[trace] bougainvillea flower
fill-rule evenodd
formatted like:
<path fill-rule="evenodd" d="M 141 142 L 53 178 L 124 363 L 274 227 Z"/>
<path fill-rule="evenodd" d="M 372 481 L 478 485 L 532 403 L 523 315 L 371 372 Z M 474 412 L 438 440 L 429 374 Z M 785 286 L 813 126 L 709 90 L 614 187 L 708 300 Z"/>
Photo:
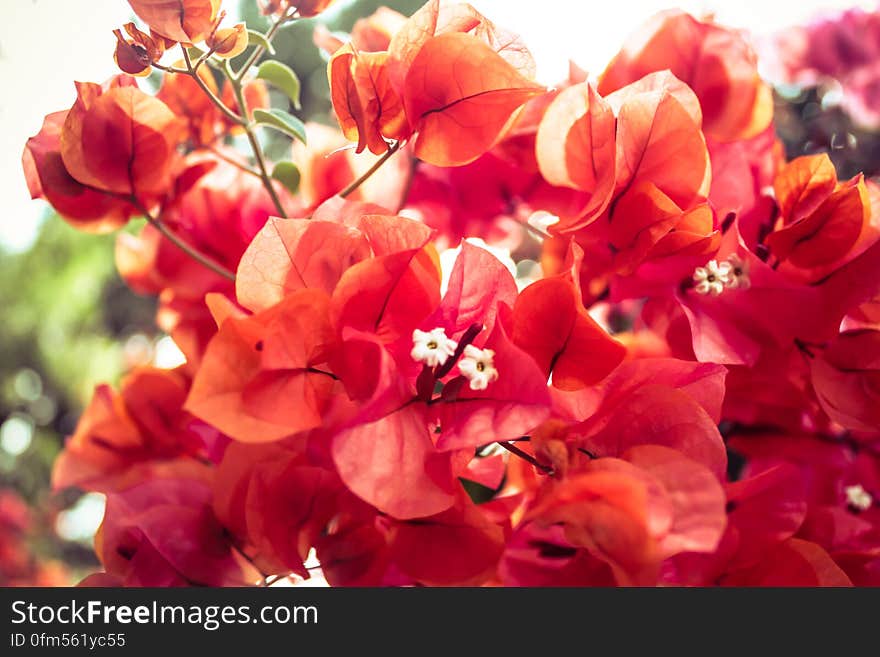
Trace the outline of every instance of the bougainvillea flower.
<path fill-rule="evenodd" d="M 346 494 L 337 476 L 332 471 L 310 464 L 294 446 L 283 443 L 260 445 L 232 443 L 225 451 L 214 478 L 214 510 L 219 520 L 232 532 L 239 544 L 260 568 L 272 572 L 288 569 L 304 577 L 310 576 L 304 565 L 309 549 L 336 513 Z"/>
<path fill-rule="evenodd" d="M 211 51 L 221 58 L 230 59 L 235 57 L 243 52 L 248 47 L 248 35 L 245 23 L 239 23 L 230 28 L 215 28 L 212 32 L 206 39 L 205 43 Z"/>
<path fill-rule="evenodd" d="M 334 52 L 328 65 L 333 106 L 344 135 L 351 141 L 357 142 L 356 152 L 360 153 L 367 147 L 373 154 L 383 154 L 389 147 L 387 140 L 400 140 L 409 136 L 409 128 L 401 99 L 395 90 L 391 87 L 387 72 L 387 53 L 362 53 L 353 48 L 349 43 Z"/>
<path fill-rule="evenodd" d="M 765 553 L 773 546 L 793 536 L 802 524 L 807 510 L 804 484 L 797 469 L 787 464 L 780 464 L 748 478 L 726 485 L 730 525 L 733 531 L 737 547 L 731 566 L 735 568 L 753 565 L 760 561 Z"/>
<path fill-rule="evenodd" d="M 605 95 L 653 72 L 667 69 L 693 89 L 699 99 L 703 111 L 706 134 L 723 141 L 749 138 L 763 131 L 773 118 L 773 103 L 770 88 L 761 79 L 757 70 L 757 58 L 741 34 L 710 22 L 702 22 L 679 10 L 669 10 L 655 15 L 632 36 L 600 77 L 599 92 Z"/>
<path fill-rule="evenodd" d="M 53 487 L 59 489 L 73 486 L 102 492 L 119 488 L 161 472 L 164 463 L 175 459 L 205 457 L 206 445 L 203 436 L 207 428 L 181 408 L 189 390 L 189 381 L 182 373 L 151 368 L 136 369 L 124 379 L 118 394 L 105 385 L 98 386 L 74 433 L 69 439 L 54 466 L 52 478 Z M 194 459 L 192 465 L 199 466 Z"/>
<path fill-rule="evenodd" d="M 407 17 L 385 6 L 380 6 L 370 16 L 356 20 L 351 32 L 351 42 L 358 50 L 366 52 L 376 52 L 388 50 L 391 39 L 406 23 Z"/>
<path fill-rule="evenodd" d="M 261 575 L 234 550 L 223 529 L 211 510 L 211 489 L 209 481 L 179 478 L 157 478 L 108 495 L 106 516 L 95 538 L 97 553 L 108 574 L 119 576 L 127 586 L 240 586 L 256 582 Z"/>
<path fill-rule="evenodd" d="M 724 218 L 734 212 L 739 219 L 740 230 L 745 233 L 746 226 L 759 225 L 770 214 L 772 202 L 766 195 L 766 189 L 772 185 L 778 171 L 785 162 L 784 147 L 775 132 L 775 127 L 772 123 L 766 130 L 749 139 L 725 142 L 707 138 L 713 176 L 712 183 L 708 197 L 719 217 Z M 761 221 L 752 220 L 750 214 L 765 213 Z M 752 243 L 752 236 L 746 236 L 747 242 Z"/>
<path fill-rule="evenodd" d="M 79 229 L 91 232 L 106 232 L 114 230 L 125 224 L 132 215 L 138 212 L 129 202 L 109 195 L 99 189 L 83 184 L 73 177 L 65 166 L 61 153 L 61 134 L 68 115 L 67 110 L 47 115 L 39 133 L 28 140 L 23 153 L 23 166 L 31 198 L 43 198 L 69 223 Z"/>
<path fill-rule="evenodd" d="M 462 493 L 454 507 L 433 516 L 412 521 L 401 521 L 394 524 L 391 530 L 389 544 L 391 561 L 403 572 L 417 582 L 426 585 L 445 586 L 473 586 L 481 584 L 495 573 L 495 568 L 504 548 L 504 528 L 492 520 Z"/>
<path fill-rule="evenodd" d="M 158 62 L 165 50 L 165 39 L 158 35 L 151 36 L 141 31 L 132 23 L 126 23 L 123 27 L 132 39 L 126 39 L 122 34 L 121 30 L 114 30 L 114 34 L 118 40 L 114 57 L 117 64 L 124 73 L 137 76 L 146 76 L 151 72 L 153 63 Z"/>
<path fill-rule="evenodd" d="M 625 348 L 610 337 L 587 313 L 583 307 L 574 284 L 563 275 L 537 281 L 523 290 L 514 305 L 512 337 L 515 344 L 529 353 L 548 378 L 552 376 L 552 385 L 562 390 L 578 389 L 597 383 L 613 370 L 623 360 Z"/>
<path fill-rule="evenodd" d="M 820 355 L 810 360 L 813 386 L 823 408 L 835 422 L 849 429 L 875 432 L 880 430 L 880 371 L 880 331 L 872 330 L 842 332 Z"/>
<path fill-rule="evenodd" d="M 448 33 L 470 33 L 486 43 L 524 76 L 533 78 L 535 66 L 532 56 L 519 36 L 499 27 L 468 4 L 442 0 L 429 0 L 412 15 L 394 35 L 388 48 L 391 61 L 390 76 L 395 87 L 402 88 L 409 68 L 423 45 L 433 37 Z"/>
<path fill-rule="evenodd" d="M 732 573 L 721 581 L 724 586 L 753 586 L 772 587 L 776 586 L 829 587 L 852 587 L 852 581 L 823 548 L 814 543 L 796 538 L 791 538 L 768 551 L 761 562 L 751 568 Z"/>
<path fill-rule="evenodd" d="M 486 341 L 483 352 L 491 351 L 491 368 L 494 372 L 490 379 L 477 386 L 464 384 L 462 380 L 452 380 L 445 386 L 441 396 L 442 402 L 432 404 L 439 427 L 436 437 L 437 448 L 445 450 L 479 446 L 487 442 L 485 438 L 488 434 L 499 440 L 512 440 L 538 426 L 548 415 L 550 399 L 545 378 L 535 363 L 529 360 L 526 354 L 510 340 L 503 323 L 497 323 Z M 484 353 L 475 356 L 477 362 L 486 357 Z M 460 365 L 459 370 L 465 378 L 470 378 Z"/>
<path fill-rule="evenodd" d="M 861 175 L 839 184 L 833 165 L 826 154 L 814 156 L 805 156 L 794 160 L 784 167 L 774 182 L 775 194 L 780 207 L 780 217 L 777 227 L 766 238 L 766 244 L 774 256 L 781 262 L 786 261 L 796 267 L 804 269 L 817 267 L 838 261 L 852 249 L 870 217 L 870 205 L 866 188 Z"/>
<path fill-rule="evenodd" d="M 366 236 L 357 228 L 330 221 L 271 218 L 253 240 L 241 259 L 236 280 L 237 297 L 240 304 L 252 311 L 257 312 L 277 303 L 287 294 L 301 288 L 317 288 L 331 293 L 344 272 L 352 265 L 370 256 L 370 247 Z"/>
<path fill-rule="evenodd" d="M 838 130 L 828 155 L 806 155 L 786 163 L 785 149 L 815 153 L 821 142 L 792 143 L 787 111 L 776 138 L 771 98 L 745 34 L 675 11 L 660 13 L 627 43 L 595 84 L 577 64 L 552 90 L 535 83 L 535 62 L 523 42 L 465 3 L 429 0 L 409 18 L 385 8 L 356 23 L 349 37 L 319 26 L 312 41 L 327 52 L 330 99 L 341 128 L 299 123 L 285 112 L 299 88 L 260 36 L 242 24 L 224 28 L 218 0 L 130 0 L 147 26 L 117 29 L 116 61 L 125 72 L 166 74 L 156 97 L 143 93 L 127 75 L 79 87 L 73 108 L 49 116 L 22 156 L 28 186 L 78 226 L 104 231 L 146 214 L 141 232 L 122 231 L 116 242 L 117 270 L 134 291 L 158 296 L 156 321 L 187 358 L 174 371 L 140 366 L 124 375 L 119 390 L 100 385 L 54 466 L 53 485 L 58 492 L 73 486 L 107 495 L 105 516 L 94 546 L 105 570 L 83 579 L 82 586 L 314 584 L 369 586 L 837 586 L 880 585 L 880 188 L 861 174 L 839 181 L 835 168 L 864 137 Z M 0 581 L 51 582 L 24 547 L 35 521 L 0 491 Z M 286 23 L 325 10 L 329 1 L 262 0 L 280 51 Z M 828 65 L 856 85 L 849 63 L 863 69 L 861 100 L 869 99 L 880 49 L 869 46 Z M 164 52 L 198 42 L 206 50 L 197 77 L 180 73 L 190 62 L 160 65 Z M 252 55 L 221 88 L 214 59 L 240 54 L 251 39 Z M 253 132 L 261 124 L 296 137 L 287 156 Z M 839 44 L 855 43 L 847 22 Z M 822 88 L 822 110 L 834 99 Z"/>
<path fill-rule="evenodd" d="M 502 301 L 516 291 L 512 279 L 505 285 L 491 284 L 500 276 L 511 277 L 499 262 L 475 246 L 464 246 L 454 269 L 447 294 L 438 306 L 439 278 L 430 259 L 418 261 L 426 251 L 410 249 L 366 260 L 351 267 L 342 277 L 334 292 L 331 312 L 344 343 L 331 365 L 359 406 L 356 413 L 332 439 L 332 458 L 344 483 L 361 498 L 393 517 L 406 519 L 439 513 L 453 504 L 458 485 L 454 476 L 470 462 L 473 448 L 486 442 L 487 435 L 510 440 L 538 425 L 550 411 L 545 378 L 524 352 L 511 343 L 498 316 Z M 412 357 L 414 328 L 427 332 L 438 327 L 459 343 L 454 354 L 439 370 L 423 369 Z M 469 385 L 466 366 L 454 370 L 458 358 L 473 358 L 475 367 L 486 358 L 482 372 L 494 372 L 477 386 Z M 431 399 L 436 379 L 445 381 L 440 397 Z M 464 354 L 470 345 L 480 356 Z M 486 338 L 485 325 L 495 326 Z M 403 491 L 422 491 L 416 496 Z"/>
<path fill-rule="evenodd" d="M 340 332 L 345 327 L 355 330 L 373 332 L 385 342 L 393 342 L 403 336 L 411 337 L 413 329 L 439 304 L 440 265 L 429 250 L 418 248 L 394 252 L 355 264 L 343 274 L 333 294 L 331 309 L 334 324 Z"/>
<path fill-rule="evenodd" d="M 605 97 L 617 117 L 617 165 L 615 194 L 642 182 L 650 182 L 681 207 L 687 207 L 696 196 L 707 193 L 711 174 L 708 153 L 701 130 L 701 109 L 692 90 L 668 71 L 648 75 Z M 669 166 L 668 157 L 682 164 L 677 167 Z"/>
<path fill-rule="evenodd" d="M 222 0 L 129 0 L 132 10 L 155 32 L 174 41 L 185 43 L 195 43 L 201 41 L 213 30 Z"/>
<path fill-rule="evenodd" d="M 605 209 L 610 202 L 616 179 L 616 122 L 612 110 L 589 83 L 584 82 L 565 89 L 550 103 L 538 127 L 535 146 L 538 164 L 545 179 L 552 184 L 571 187 L 590 194 L 590 202 L 575 222 L 563 220 L 553 228 L 558 231 L 575 229 L 588 223 Z"/>
<path fill-rule="evenodd" d="M 675 256 L 709 254 L 719 247 L 713 212 L 703 203 L 710 189 L 711 171 L 708 149 L 701 129 L 701 111 L 695 94 L 667 71 L 648 75 L 602 99 L 586 82 L 567 88 L 551 102 L 538 127 L 536 142 L 537 161 L 545 177 L 553 184 L 571 187 L 587 195 L 574 211 L 565 213 L 549 230 L 555 235 L 575 232 L 575 242 L 592 255 L 581 264 L 584 300 L 596 300 L 612 274 L 631 275 L 645 261 L 659 259 L 665 263 L 654 268 L 663 271 L 667 261 L 679 266 Z M 554 248 L 552 243 L 545 242 L 545 250 Z M 664 272 L 664 279 L 675 276 L 669 272 Z"/>
<path fill-rule="evenodd" d="M 472 161 L 500 140 L 512 113 L 533 97 L 544 92 L 544 88 L 523 76 L 499 54 L 476 37 L 460 33 L 447 33 L 430 39 L 421 48 L 408 69 L 403 96 L 407 117 L 416 135 L 414 145 L 415 155 L 428 162 L 442 166 L 456 166 Z"/>
<path fill-rule="evenodd" d="M 851 477 L 857 460 L 851 449 L 843 440 L 824 440 L 807 433 L 787 435 L 776 432 L 755 432 L 750 435 L 733 435 L 727 440 L 730 447 L 747 460 L 741 474 L 745 478 L 782 464 L 793 465 L 799 469 L 808 504 L 812 505 L 833 503 L 845 506 L 847 502 L 845 491 L 846 484 L 859 483 Z"/>
<path fill-rule="evenodd" d="M 580 549 L 567 540 L 562 526 L 554 525 L 545 528 L 536 523 L 527 523 L 516 530 L 507 540 L 499 571 L 501 581 L 508 586 L 614 586 L 616 582 L 612 569 L 607 562 L 592 555 L 588 550 Z"/>
<path fill-rule="evenodd" d="M 416 156 L 427 162 L 441 166 L 457 166 L 473 161 L 496 144 L 510 127 L 512 115 L 531 98 L 544 92 L 544 88 L 533 81 L 534 65 L 530 55 L 518 40 L 497 28 L 469 6 L 432 0 L 402 25 L 389 43 L 387 53 L 360 53 L 351 45 L 335 51 L 328 67 L 334 108 L 347 137 L 358 140 L 358 152 L 367 146 L 376 154 L 387 150 L 386 140 L 404 138 L 414 132 L 413 148 Z"/>
<path fill-rule="evenodd" d="M 139 197 L 168 191 L 172 166 L 176 156 L 176 149 L 182 126 L 178 119 L 163 102 L 139 90 L 130 77 L 118 76 L 103 86 L 92 83 L 77 83 L 78 98 L 66 117 L 61 137 L 61 154 L 66 168 L 74 178 L 83 184 L 124 197 Z"/>
<path fill-rule="evenodd" d="M 662 560 L 682 551 L 714 552 L 723 533 L 726 523 L 723 491 L 715 476 L 702 466 L 682 456 L 674 450 L 657 446 L 634 447 L 622 459 L 602 458 L 588 462 L 580 471 L 546 490 L 535 507 L 528 512 L 526 519 L 543 525 L 563 523 L 567 539 L 575 546 L 584 548 L 610 565 L 620 585 L 647 585 L 655 583 Z"/>
<path fill-rule="evenodd" d="M 269 442 L 320 426 L 321 416 L 334 384 L 334 376 L 316 368 L 327 360 L 327 347 L 333 340 L 328 314 L 328 296 L 320 290 L 302 289 L 288 296 L 280 303 L 254 316 L 227 319 L 209 344 L 186 403 L 186 408 L 233 438 L 247 442 Z M 278 395 L 286 402 L 278 403 Z"/>
<path fill-rule="evenodd" d="M 482 239 L 488 244 L 515 250 L 523 240 L 523 224 L 532 210 L 524 202 L 536 186 L 543 182 L 535 171 L 527 170 L 517 162 L 502 157 L 493 150 L 488 152 L 469 164 L 458 167 L 439 167 L 420 162 L 414 172 L 411 185 L 400 213 L 405 216 L 416 218 L 437 231 L 434 240 L 439 249 L 450 247 L 469 237 Z"/>
<path fill-rule="evenodd" d="M 829 552 L 831 557 L 847 574 L 856 586 L 877 586 L 880 581 L 880 550 L 877 543 L 880 538 L 880 528 L 875 514 L 867 509 L 859 509 L 855 507 L 845 508 L 829 505 L 823 505 L 812 508 L 799 533 L 799 537 L 817 543 Z"/>

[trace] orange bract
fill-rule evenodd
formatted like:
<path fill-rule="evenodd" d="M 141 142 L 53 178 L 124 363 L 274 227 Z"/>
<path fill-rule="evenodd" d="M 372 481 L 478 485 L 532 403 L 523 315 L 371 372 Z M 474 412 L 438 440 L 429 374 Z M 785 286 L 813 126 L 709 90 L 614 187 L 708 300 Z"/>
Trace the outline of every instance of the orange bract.
<path fill-rule="evenodd" d="M 692 87 L 700 101 L 706 134 L 723 141 L 748 138 L 756 135 L 767 127 L 773 117 L 773 104 L 770 89 L 758 76 L 756 55 L 740 34 L 709 22 L 702 22 L 678 10 L 670 10 L 656 15 L 631 37 L 624 47 L 608 66 L 600 79 L 599 92 L 605 95 L 650 73 L 666 69 Z"/>
<path fill-rule="evenodd" d="M 865 329 L 842 333 L 833 340 L 823 354 L 810 362 L 813 387 L 823 408 L 833 420 L 848 429 L 870 432 L 880 430 L 880 331 Z"/>
<path fill-rule="evenodd" d="M 172 40 L 185 43 L 194 43 L 202 40 L 212 31 L 222 0 L 128 0 L 135 13 L 156 32 Z"/>
<path fill-rule="evenodd" d="M 368 148 L 375 154 L 382 154 L 389 148 L 386 139 L 398 140 L 408 136 L 409 131 L 402 103 L 396 91 L 390 85 L 387 72 L 388 53 L 360 53 L 350 44 L 346 44 L 333 55 L 328 66 L 332 103 L 343 132 L 347 139 L 358 142 L 356 153 Z"/>
<path fill-rule="evenodd" d="M 828 156 L 824 155 L 799 157 L 787 165 L 773 182 L 781 213 L 780 224 L 766 239 L 766 244 L 780 261 L 786 260 L 796 267 L 811 268 L 829 264 L 845 256 L 856 243 L 865 225 L 870 219 L 870 201 L 862 174 L 844 183 L 838 183 L 834 168 Z"/>
<path fill-rule="evenodd" d="M 23 152 L 23 166 L 31 198 L 44 198 L 67 221 L 78 229 L 98 233 L 111 231 L 125 224 L 135 210 L 129 203 L 115 198 L 97 189 L 84 185 L 71 176 L 64 164 L 61 154 L 61 132 L 69 112 L 63 111 L 48 115 L 45 119 L 40 133 L 29 139 Z"/>
<path fill-rule="evenodd" d="M 596 92 L 592 85 L 582 82 L 561 91 L 548 107 L 538 128 L 536 139 L 536 153 L 541 172 L 545 179 L 552 184 L 572 187 L 592 194 L 596 197 L 607 199 L 615 176 L 615 118 L 609 106 Z"/>
<path fill-rule="evenodd" d="M 248 44 L 248 35 L 245 23 L 239 23 L 231 28 L 226 28 L 218 29 L 206 39 L 206 44 L 218 56 L 229 59 L 235 57 L 243 52 L 246 48 Z"/>
<path fill-rule="evenodd" d="M 337 48 L 328 67 L 333 105 L 346 138 L 358 141 L 357 152 L 368 148 L 376 155 L 387 150 L 386 140 L 407 139 L 411 133 L 417 133 L 414 145 L 415 155 L 428 163 L 440 166 L 459 166 L 475 160 L 499 141 L 515 121 L 517 110 L 531 98 L 544 92 L 544 88 L 532 81 L 535 66 L 530 54 L 517 37 L 497 28 L 469 5 L 432 0 L 402 24 L 387 46 L 388 52 L 359 52 L 354 43 L 339 47 L 335 40 L 319 37 L 331 49 Z"/>
<path fill-rule="evenodd" d="M 710 174 L 709 155 L 700 125 L 699 106 L 693 93 L 679 80 L 667 72 L 653 74 L 616 92 L 606 99 L 616 111 L 618 119 L 617 140 L 617 171 L 616 194 L 643 181 L 650 181 L 680 207 L 687 207 L 697 195 L 708 193 Z"/>
<path fill-rule="evenodd" d="M 339 223 L 317 220 L 271 218 L 254 239 L 242 257 L 236 280 L 237 298 L 243 306 L 253 311 L 259 311 L 272 305 L 294 290 L 309 287 L 321 289 L 331 293 L 342 275 L 350 266 L 370 256 L 370 248 L 365 236 L 358 230 Z"/>
<path fill-rule="evenodd" d="M 416 155 L 427 162 L 441 166 L 462 165 L 474 160 L 500 140 L 509 125 L 514 112 L 531 98 L 544 92 L 544 87 L 524 77 L 502 57 L 475 36 L 459 33 L 449 33 L 428 40 L 419 51 L 407 73 L 404 94 L 404 102 L 408 119 L 417 135 L 414 146 Z"/>
<path fill-rule="evenodd" d="M 334 380 L 326 373 L 313 372 L 311 368 L 325 361 L 325 347 L 332 339 L 327 311 L 328 297 L 323 291 L 303 289 L 291 294 L 280 303 L 258 314 L 243 318 L 228 317 L 223 323 L 209 345 L 186 402 L 186 409 L 209 422 L 231 437 L 244 442 L 270 442 L 322 425 L 321 415 Z M 290 403 L 278 404 L 279 395 Z"/>
<path fill-rule="evenodd" d="M 180 122 L 163 102 L 141 91 L 122 75 L 103 87 L 93 83 L 77 83 L 78 99 L 67 116 L 61 136 L 61 153 L 65 166 L 72 176 L 82 183 L 114 194 L 139 197 L 166 191 L 170 183 L 171 168 L 176 156 L 176 148 L 181 126 Z"/>
<path fill-rule="evenodd" d="M 573 282 L 561 276 L 542 280 L 534 283 L 521 292 L 514 305 L 512 335 L 513 342 L 532 356 L 547 377 L 552 373 L 554 386 L 563 390 L 575 390 L 597 383 L 620 363 L 625 353 L 625 348 L 610 337 L 587 313 L 581 304 Z"/>
<path fill-rule="evenodd" d="M 120 30 L 114 30 L 114 34 L 117 38 L 117 45 L 114 57 L 117 64 L 123 72 L 138 76 L 147 76 L 152 69 L 152 63 L 160 59 L 165 50 L 165 39 L 159 35 L 149 35 L 137 29 L 134 23 L 128 23 L 123 26 L 132 39 L 127 41 Z"/>
<path fill-rule="evenodd" d="M 403 88 L 406 74 L 422 47 L 433 37 L 448 33 L 469 33 L 482 41 L 514 67 L 526 78 L 534 77 L 535 66 L 531 55 L 519 37 L 499 28 L 468 4 L 452 2 L 447 0 L 429 0 L 402 25 L 392 38 L 388 47 L 390 76 L 395 88 Z"/>

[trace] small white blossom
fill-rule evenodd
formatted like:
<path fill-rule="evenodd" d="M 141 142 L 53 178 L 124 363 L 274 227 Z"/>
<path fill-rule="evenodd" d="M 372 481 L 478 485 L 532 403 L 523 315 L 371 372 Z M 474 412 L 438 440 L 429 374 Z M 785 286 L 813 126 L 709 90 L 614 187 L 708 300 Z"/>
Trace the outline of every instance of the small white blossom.
<path fill-rule="evenodd" d="M 705 266 L 696 268 L 693 275 L 693 280 L 695 284 L 694 289 L 699 294 L 717 296 L 721 294 L 728 282 L 732 269 L 730 263 L 726 261 L 719 263 L 715 260 L 710 260 Z"/>
<path fill-rule="evenodd" d="M 497 379 L 499 374 L 494 365 L 494 351 L 490 349 L 479 349 L 470 344 L 464 349 L 463 357 L 457 366 L 464 377 L 468 379 L 472 390 L 485 390 L 491 382 Z"/>
<path fill-rule="evenodd" d="M 748 270 L 748 263 L 744 261 L 736 254 L 732 254 L 727 258 L 727 262 L 730 266 L 728 277 L 724 284 L 728 289 L 748 289 L 750 286 L 750 280 Z"/>
<path fill-rule="evenodd" d="M 848 504 L 858 510 L 864 511 L 870 508 L 873 502 L 872 497 L 860 484 L 845 487 L 846 500 Z"/>
<path fill-rule="evenodd" d="M 447 337 L 443 328 L 439 327 L 426 332 L 417 329 L 413 331 L 413 347 L 410 355 L 415 361 L 424 363 L 430 367 L 442 366 L 454 353 L 457 347 L 457 342 Z"/>

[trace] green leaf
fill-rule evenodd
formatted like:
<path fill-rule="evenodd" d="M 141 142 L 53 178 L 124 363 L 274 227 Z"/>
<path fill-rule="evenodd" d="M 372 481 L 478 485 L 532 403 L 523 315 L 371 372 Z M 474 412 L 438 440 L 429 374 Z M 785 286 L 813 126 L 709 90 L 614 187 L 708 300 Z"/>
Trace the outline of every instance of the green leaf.
<path fill-rule="evenodd" d="M 203 56 L 206 52 L 195 46 L 190 46 L 187 50 L 191 60 L 194 63 Z"/>
<path fill-rule="evenodd" d="M 268 110 L 256 109 L 253 112 L 253 117 L 257 123 L 277 130 L 299 140 L 305 144 L 306 140 L 305 126 L 301 120 L 285 111 L 273 108 Z"/>
<path fill-rule="evenodd" d="M 296 193 L 300 182 L 300 173 L 298 168 L 293 162 L 287 161 L 281 161 L 275 165 L 271 174 L 272 178 L 280 182 L 292 193 Z"/>
<path fill-rule="evenodd" d="M 269 60 L 262 63 L 259 67 L 257 74 L 257 78 L 265 80 L 285 93 L 292 101 L 296 109 L 301 109 L 300 100 L 300 81 L 295 72 L 286 65 L 281 62 L 273 60 Z"/>
<path fill-rule="evenodd" d="M 274 55 L 275 51 L 270 42 L 266 39 L 265 35 L 258 31 L 249 28 L 247 31 L 249 39 L 249 44 L 263 47 L 268 53 Z"/>

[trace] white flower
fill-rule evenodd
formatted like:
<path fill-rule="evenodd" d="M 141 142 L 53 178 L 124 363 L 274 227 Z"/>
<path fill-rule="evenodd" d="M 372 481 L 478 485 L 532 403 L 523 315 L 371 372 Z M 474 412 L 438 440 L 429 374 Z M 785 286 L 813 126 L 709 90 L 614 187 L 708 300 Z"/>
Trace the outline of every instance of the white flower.
<path fill-rule="evenodd" d="M 463 356 L 458 365 L 461 374 L 470 381 L 470 389 L 475 390 L 485 390 L 489 383 L 497 379 L 499 375 L 498 371 L 494 366 L 494 351 L 489 349 L 479 349 L 469 344 L 464 350 Z"/>
<path fill-rule="evenodd" d="M 703 267 L 697 267 L 694 272 L 693 277 L 696 293 L 703 295 L 710 294 L 714 296 L 720 295 L 727 284 L 731 273 L 731 265 L 727 261 L 719 263 L 715 260 L 711 260 Z"/>
<path fill-rule="evenodd" d="M 439 327 L 427 332 L 417 329 L 413 330 L 413 347 L 411 351 L 411 356 L 415 361 L 424 363 L 430 367 L 442 366 L 454 353 L 457 347 L 457 342 L 447 337 L 443 328 Z"/>
<path fill-rule="evenodd" d="M 736 254 L 731 254 L 727 259 L 727 263 L 731 266 L 728 277 L 724 284 L 728 289 L 748 289 L 750 286 L 750 280 L 748 270 L 748 263 L 744 261 Z"/>
<path fill-rule="evenodd" d="M 864 511 L 870 508 L 873 502 L 872 496 L 860 485 L 856 484 L 845 488 L 846 499 L 848 504 L 858 510 Z"/>

